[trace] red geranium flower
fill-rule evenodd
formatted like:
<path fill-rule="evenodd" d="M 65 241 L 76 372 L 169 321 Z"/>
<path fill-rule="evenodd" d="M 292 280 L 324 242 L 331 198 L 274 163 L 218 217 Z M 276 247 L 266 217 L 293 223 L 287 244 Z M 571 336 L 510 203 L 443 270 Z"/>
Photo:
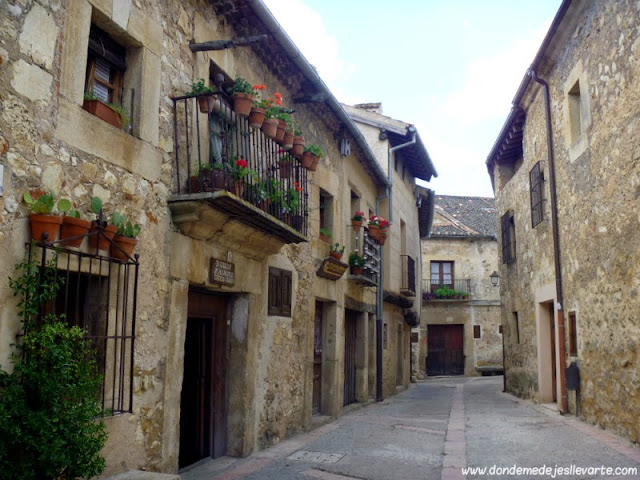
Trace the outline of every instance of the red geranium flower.
<path fill-rule="evenodd" d="M 236 165 L 241 168 L 247 168 L 247 162 L 243 159 L 241 158 L 236 161 Z"/>

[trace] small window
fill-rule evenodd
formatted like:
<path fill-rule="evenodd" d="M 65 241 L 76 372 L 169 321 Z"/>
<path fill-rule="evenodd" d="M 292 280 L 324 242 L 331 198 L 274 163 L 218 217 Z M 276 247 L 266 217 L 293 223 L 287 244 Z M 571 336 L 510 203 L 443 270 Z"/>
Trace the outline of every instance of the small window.
<path fill-rule="evenodd" d="M 530 180 L 530 193 L 531 213 L 532 227 L 536 227 L 543 219 L 543 180 L 544 182 L 543 171 L 540 162 L 537 162 L 530 172 L 529 174 Z"/>
<path fill-rule="evenodd" d="M 499 325 L 498 333 L 502 335 L 503 333 L 503 326 L 501 325 Z"/>
<path fill-rule="evenodd" d="M 509 211 L 501 217 L 502 252 L 502 259 L 503 263 L 509 263 L 515 260 L 516 256 L 515 224 L 513 211 Z"/>
<path fill-rule="evenodd" d="M 473 328 L 474 335 L 474 339 L 480 339 L 481 337 L 481 326 L 479 325 L 474 325 Z"/>
<path fill-rule="evenodd" d="M 291 317 L 292 291 L 292 272 L 270 266 L 269 271 L 268 298 L 268 315 Z"/>
<path fill-rule="evenodd" d="M 571 136 L 572 142 L 575 142 L 582 133 L 584 124 L 583 120 L 581 94 L 579 81 L 578 80 L 568 92 L 569 117 Z"/>
<path fill-rule="evenodd" d="M 115 42 L 103 31 L 92 24 L 89 39 L 89 47 L 87 65 L 85 91 L 93 94 L 104 102 L 118 105 L 122 104 L 123 75 L 126 69 L 126 49 Z"/>
<path fill-rule="evenodd" d="M 574 312 L 569 312 L 568 321 L 569 319 L 569 356 L 577 356 L 577 334 L 576 313 Z"/>
<path fill-rule="evenodd" d="M 516 336 L 516 343 L 520 344 L 520 340 L 519 323 L 518 312 L 513 312 L 514 325 L 514 329 Z"/>
<path fill-rule="evenodd" d="M 450 261 L 431 261 L 431 271 L 430 276 L 431 292 L 435 291 L 441 285 L 445 285 L 453 289 L 454 281 L 454 262 Z"/>
<path fill-rule="evenodd" d="M 319 202 L 320 222 L 319 228 L 328 230 L 329 232 L 333 233 L 333 197 L 329 194 L 323 190 L 320 190 Z"/>

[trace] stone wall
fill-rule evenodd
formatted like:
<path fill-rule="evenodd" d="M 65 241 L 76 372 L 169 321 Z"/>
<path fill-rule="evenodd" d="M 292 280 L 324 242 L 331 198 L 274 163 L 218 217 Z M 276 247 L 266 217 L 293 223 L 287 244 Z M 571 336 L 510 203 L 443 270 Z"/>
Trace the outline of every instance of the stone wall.
<path fill-rule="evenodd" d="M 563 282 L 565 323 L 570 312 L 575 312 L 577 323 L 577 356 L 559 360 L 556 367 L 563 368 L 570 361 L 578 361 L 581 373 L 580 416 L 638 442 L 639 428 L 640 356 L 636 340 L 640 335 L 637 264 L 640 252 L 636 247 L 640 234 L 637 213 L 640 176 L 637 143 L 637 118 L 639 112 L 638 5 L 630 2 L 593 2 L 585 3 L 565 19 L 553 44 L 558 46 L 552 59 L 537 73 L 550 84 L 551 116 L 557 184 L 560 253 Z M 528 172 L 540 159 L 547 179 L 549 171 L 542 92 L 537 85 L 531 85 L 523 102 L 527 117 L 524 133 L 524 158 L 513 166 L 499 166 L 495 171 L 498 216 L 510 208 L 516 212 L 517 261 L 501 267 L 504 327 L 506 331 L 507 377 L 509 390 L 525 396 L 543 397 L 543 384 L 549 381 L 541 373 L 547 361 L 541 353 L 548 341 L 541 333 L 546 321 L 539 307 L 555 300 L 555 282 L 549 202 L 545 201 L 545 220 L 535 228 L 531 227 L 528 193 Z M 520 344 L 516 340 L 514 316 L 517 310 L 520 326 Z M 545 181 L 544 199 L 549 200 L 549 184 Z M 570 411 L 576 411 L 571 392 Z"/>

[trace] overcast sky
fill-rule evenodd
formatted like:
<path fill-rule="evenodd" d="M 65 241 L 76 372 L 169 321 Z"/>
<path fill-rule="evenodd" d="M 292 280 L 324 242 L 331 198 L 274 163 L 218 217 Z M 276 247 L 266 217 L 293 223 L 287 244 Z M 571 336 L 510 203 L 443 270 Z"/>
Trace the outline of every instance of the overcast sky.
<path fill-rule="evenodd" d="M 484 162 L 509 112 L 511 101 L 562 0 L 397 0 L 393 2 L 378 0 L 263 0 L 339 101 L 350 104 L 382 101 L 383 114 L 416 125 L 438 172 L 438 177 L 427 185 L 439 194 L 483 196 L 494 196 Z"/>

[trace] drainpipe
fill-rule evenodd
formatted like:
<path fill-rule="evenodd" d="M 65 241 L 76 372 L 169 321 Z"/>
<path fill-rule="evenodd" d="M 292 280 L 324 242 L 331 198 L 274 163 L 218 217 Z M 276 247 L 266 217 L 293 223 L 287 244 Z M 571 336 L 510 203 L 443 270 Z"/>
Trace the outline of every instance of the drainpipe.
<path fill-rule="evenodd" d="M 566 361 L 564 314 L 561 263 L 559 243 L 558 215 L 555 170 L 555 163 L 553 145 L 553 135 L 551 121 L 551 113 L 549 87 L 548 83 L 539 77 L 533 68 L 530 68 L 528 73 L 533 79 L 543 87 L 545 109 L 547 141 L 549 165 L 550 194 L 553 237 L 553 242 L 557 304 L 557 314 L 559 345 L 559 355 L 561 362 L 559 375 L 560 381 L 560 404 L 559 409 L 562 414 L 566 413 L 568 409 L 565 365 Z"/>
<path fill-rule="evenodd" d="M 408 133 L 412 133 L 412 140 L 408 142 L 389 148 L 388 153 L 388 177 L 387 194 L 389 201 L 389 222 L 391 225 L 393 218 L 393 204 L 392 200 L 393 176 L 393 156 L 396 151 L 409 146 L 416 143 L 416 128 L 411 124 L 407 129 Z"/>
<path fill-rule="evenodd" d="M 380 245 L 380 267 L 378 276 L 378 280 L 376 292 L 376 401 L 380 402 L 384 400 L 383 393 L 383 297 L 384 275 L 384 248 Z M 376 196 L 376 214 L 378 216 L 380 200 L 387 197 L 386 195 Z M 386 192 L 389 193 L 388 187 Z"/>

